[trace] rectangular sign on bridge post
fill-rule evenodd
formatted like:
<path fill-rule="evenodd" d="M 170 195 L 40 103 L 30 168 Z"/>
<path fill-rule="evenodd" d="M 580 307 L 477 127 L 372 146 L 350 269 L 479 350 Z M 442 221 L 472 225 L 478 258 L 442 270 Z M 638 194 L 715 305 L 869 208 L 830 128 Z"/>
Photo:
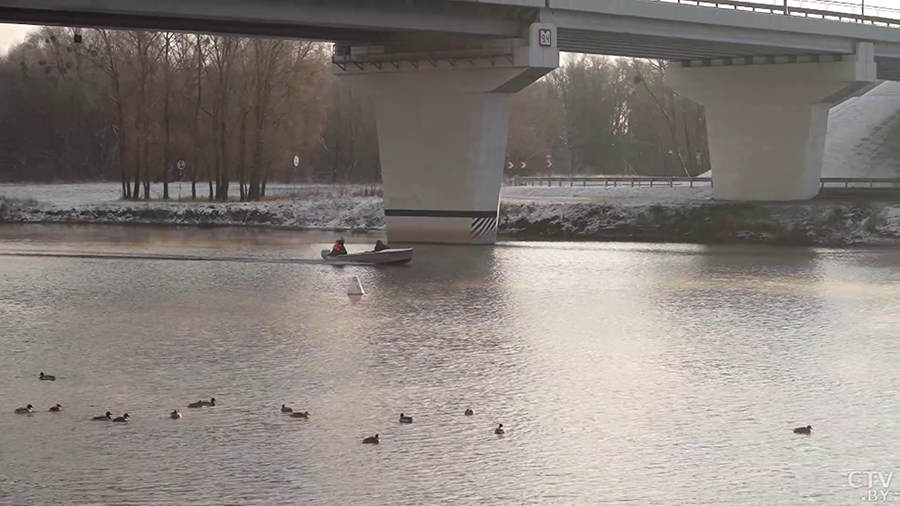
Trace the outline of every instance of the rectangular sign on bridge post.
<path fill-rule="evenodd" d="M 543 29 L 539 29 L 539 45 L 543 47 L 552 47 L 552 29 L 545 29 L 541 28 Z"/>

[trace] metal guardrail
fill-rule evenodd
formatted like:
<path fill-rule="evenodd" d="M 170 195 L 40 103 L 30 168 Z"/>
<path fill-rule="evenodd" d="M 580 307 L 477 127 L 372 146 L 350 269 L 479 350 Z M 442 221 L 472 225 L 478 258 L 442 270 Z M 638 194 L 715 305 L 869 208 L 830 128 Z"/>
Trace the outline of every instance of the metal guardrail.
<path fill-rule="evenodd" d="M 565 186 L 573 187 L 578 186 L 584 187 L 591 186 L 618 187 L 644 187 L 703 186 L 712 186 L 712 177 L 660 176 L 593 176 L 521 176 L 513 178 L 513 186 L 556 186 L 560 187 Z"/>
<path fill-rule="evenodd" d="M 871 24 L 876 26 L 895 27 L 900 27 L 900 9 L 878 6 L 865 6 L 864 0 L 859 3 L 847 2 L 836 0 L 787 0 L 776 3 L 769 3 L 735 0 L 653 0 L 663 3 L 671 3 L 704 7 L 721 8 L 787 15 L 802 17 L 810 17 L 840 21 Z"/>
<path fill-rule="evenodd" d="M 593 187 L 597 186 L 610 187 L 696 187 L 713 187 L 713 177 L 659 176 L 614 176 L 592 175 L 588 176 L 518 176 L 513 178 L 511 182 L 513 186 L 567 187 Z M 900 188 L 900 177 L 894 178 L 872 178 L 826 177 L 820 179 L 820 188 L 836 187 L 853 188 L 863 187 L 876 188 Z"/>
<path fill-rule="evenodd" d="M 867 186 L 873 188 L 900 188 L 900 177 L 896 178 L 852 178 L 832 177 L 820 178 L 820 188 L 833 187 L 840 187 L 842 184 L 844 188 L 854 187 Z"/>

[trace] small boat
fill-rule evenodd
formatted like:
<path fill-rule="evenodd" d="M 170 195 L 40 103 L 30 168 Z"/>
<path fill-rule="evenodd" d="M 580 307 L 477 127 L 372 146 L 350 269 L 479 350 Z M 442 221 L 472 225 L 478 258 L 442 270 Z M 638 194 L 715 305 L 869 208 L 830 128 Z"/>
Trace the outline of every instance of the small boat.
<path fill-rule="evenodd" d="M 411 262 L 413 252 L 412 248 L 389 248 L 377 252 L 373 251 L 369 251 L 336 256 L 330 256 L 330 250 L 322 250 L 321 254 L 322 258 L 328 262 L 339 264 L 369 264 L 373 265 L 386 264 L 401 264 Z"/>

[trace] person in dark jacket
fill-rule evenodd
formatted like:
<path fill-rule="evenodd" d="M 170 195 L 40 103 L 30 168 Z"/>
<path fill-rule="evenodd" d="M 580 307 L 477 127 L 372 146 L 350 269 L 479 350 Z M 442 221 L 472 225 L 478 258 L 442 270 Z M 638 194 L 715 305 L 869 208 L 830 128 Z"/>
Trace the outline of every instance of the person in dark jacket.
<path fill-rule="evenodd" d="M 335 242 L 329 256 L 335 256 L 346 255 L 347 251 L 344 245 L 344 238 L 342 237 Z"/>
<path fill-rule="evenodd" d="M 377 252 L 388 249 L 390 248 L 381 241 L 382 240 L 377 240 L 376 245 L 375 243 L 374 251 Z"/>

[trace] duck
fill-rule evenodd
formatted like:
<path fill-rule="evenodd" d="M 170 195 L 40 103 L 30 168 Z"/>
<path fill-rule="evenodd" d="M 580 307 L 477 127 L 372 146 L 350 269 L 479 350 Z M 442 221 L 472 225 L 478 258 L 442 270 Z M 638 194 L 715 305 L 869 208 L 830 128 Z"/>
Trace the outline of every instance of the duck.
<path fill-rule="evenodd" d="M 413 423 L 413 418 L 410 416 L 405 416 L 402 412 L 400 415 L 399 422 L 402 423 Z"/>
<path fill-rule="evenodd" d="M 472 416 L 474 415 L 474 411 L 473 410 L 469 408 L 470 409 L 466 409 L 464 413 L 465 416 Z"/>
<path fill-rule="evenodd" d="M 505 430 L 503 429 L 503 425 L 501 422 L 495 430 L 494 433 L 500 435 L 505 434 Z"/>
<path fill-rule="evenodd" d="M 182 414 L 176 409 L 170 413 L 170 418 L 173 419 L 180 419 L 182 418 Z"/>
<path fill-rule="evenodd" d="M 208 406 L 211 407 L 216 405 L 216 399 L 212 397 L 210 401 L 199 401 L 188 404 L 188 408 L 199 408 Z"/>
<path fill-rule="evenodd" d="M 49 409 L 50 412 L 59 412 L 63 411 L 63 408 L 61 404 L 57 404 Z"/>
<path fill-rule="evenodd" d="M 812 430 L 812 427 L 808 425 L 809 426 L 803 427 L 799 427 L 794 429 L 793 432 L 796 434 L 810 435 Z"/>
<path fill-rule="evenodd" d="M 308 419 L 310 415 L 308 411 L 302 412 L 297 411 L 299 412 L 293 412 L 291 415 L 292 418 L 299 418 Z"/>
<path fill-rule="evenodd" d="M 379 444 L 380 442 L 379 436 L 377 433 L 376 435 L 368 437 L 362 440 L 363 444 Z"/>
<path fill-rule="evenodd" d="M 107 411 L 104 415 L 94 416 L 91 420 L 98 421 L 108 421 L 112 419 L 112 415 L 111 412 Z"/>
<path fill-rule="evenodd" d="M 112 419 L 113 422 L 126 423 L 130 421 L 130 417 L 128 413 L 126 413 L 122 416 Z"/>
<path fill-rule="evenodd" d="M 25 407 L 16 408 L 14 412 L 18 414 L 34 413 L 35 411 L 33 407 L 33 405 L 29 404 Z"/>
<path fill-rule="evenodd" d="M 293 409 L 289 407 L 288 407 L 284 404 L 282 404 L 281 408 L 281 412 L 284 413 L 292 413 L 293 411 Z"/>
<path fill-rule="evenodd" d="M 47 375 L 43 373 L 45 372 L 41 372 L 39 378 L 40 380 L 51 381 L 55 381 L 56 377 L 52 375 Z"/>

